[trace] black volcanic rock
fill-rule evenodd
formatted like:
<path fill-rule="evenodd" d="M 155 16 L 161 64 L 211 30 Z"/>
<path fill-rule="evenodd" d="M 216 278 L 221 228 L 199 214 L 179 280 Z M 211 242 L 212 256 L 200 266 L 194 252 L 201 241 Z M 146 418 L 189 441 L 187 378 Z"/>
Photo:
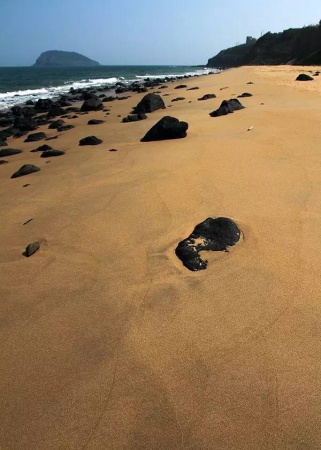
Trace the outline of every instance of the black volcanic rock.
<path fill-rule="evenodd" d="M 0 139 L 0 147 L 7 146 L 8 145 L 6 141 L 1 141 Z"/>
<path fill-rule="evenodd" d="M 48 128 L 51 129 L 57 129 L 62 126 L 65 122 L 63 119 L 58 119 L 60 120 L 57 120 L 51 123 Z"/>
<path fill-rule="evenodd" d="M 210 99 L 215 98 L 216 98 L 216 95 L 214 94 L 206 94 L 204 95 L 200 98 L 197 100 L 201 101 Z"/>
<path fill-rule="evenodd" d="M 40 146 L 35 149 L 31 150 L 31 152 L 41 152 L 39 151 L 43 152 L 49 150 L 53 149 L 52 148 L 52 147 L 46 144 L 44 144 Z"/>
<path fill-rule="evenodd" d="M 244 109 L 245 107 L 236 99 L 232 99 L 228 100 L 224 100 L 218 109 L 208 114 L 212 117 L 216 117 L 229 114 L 235 112 L 233 111 Z"/>
<path fill-rule="evenodd" d="M 11 178 L 15 178 L 23 176 L 36 172 L 40 171 L 40 168 L 34 165 L 30 164 L 25 164 L 27 165 L 24 165 L 16 172 L 11 176 Z"/>
<path fill-rule="evenodd" d="M 81 111 L 96 111 L 101 110 L 103 109 L 103 105 L 101 100 L 100 98 L 95 96 L 85 100 L 81 107 Z"/>
<path fill-rule="evenodd" d="M 79 146 L 92 145 L 97 145 L 103 142 L 103 141 L 95 136 L 89 136 L 84 138 L 79 141 Z"/>
<path fill-rule="evenodd" d="M 165 109 L 165 105 L 163 100 L 161 96 L 157 94 L 152 93 L 148 93 L 150 94 L 145 95 L 142 100 L 138 103 L 136 107 L 134 107 L 133 112 L 136 114 L 141 114 L 150 113 L 156 110 L 161 109 Z"/>
<path fill-rule="evenodd" d="M 312 81 L 314 80 L 313 77 L 310 76 L 306 74 L 300 74 L 296 79 L 296 81 Z"/>
<path fill-rule="evenodd" d="M 54 102 L 50 99 L 38 99 L 38 100 L 34 106 L 35 111 L 38 112 L 45 112 L 49 111 L 52 106 Z"/>
<path fill-rule="evenodd" d="M 33 66 L 42 67 L 66 67 L 70 66 L 73 67 L 96 66 L 101 65 L 96 61 L 92 60 L 87 57 L 75 52 L 70 52 L 54 50 L 50 50 L 42 53 L 38 58 Z"/>
<path fill-rule="evenodd" d="M 48 118 L 64 115 L 66 111 L 58 105 L 52 105 L 48 112 L 47 117 Z"/>
<path fill-rule="evenodd" d="M 34 118 L 28 117 L 23 117 L 19 116 L 15 118 L 14 123 L 14 128 L 16 128 L 22 131 L 31 131 L 36 130 L 37 126 L 37 125 Z"/>
<path fill-rule="evenodd" d="M 243 93 L 236 98 L 241 98 L 252 97 L 252 94 L 247 92 L 245 92 Z"/>
<path fill-rule="evenodd" d="M 223 251 L 228 252 L 228 247 L 234 246 L 239 241 L 241 232 L 237 225 L 230 218 L 219 217 L 217 218 L 208 218 L 196 226 L 190 236 L 179 243 L 175 251 L 178 258 L 182 261 L 184 266 L 190 270 L 193 271 L 203 270 L 207 268 L 208 261 L 201 258 L 199 252 L 202 251 Z"/>
<path fill-rule="evenodd" d="M 51 157 L 55 157 L 60 156 L 65 154 L 65 152 L 61 150 L 49 149 L 51 150 L 47 150 L 42 153 L 41 156 L 43 158 Z"/>
<path fill-rule="evenodd" d="M 31 243 L 27 246 L 25 251 L 24 254 L 26 257 L 30 257 L 31 256 L 40 249 L 40 242 L 36 241 L 36 242 Z"/>
<path fill-rule="evenodd" d="M 90 125 L 96 125 L 104 123 L 104 120 L 94 119 L 92 119 L 88 121 L 87 124 Z"/>
<path fill-rule="evenodd" d="M 5 148 L 7 149 L 1 149 L 0 152 L 0 157 L 6 157 L 22 153 L 22 150 L 9 148 Z"/>
<path fill-rule="evenodd" d="M 147 117 L 146 115 L 141 113 L 142 114 L 130 114 L 122 119 L 122 122 L 125 123 L 138 121 L 147 119 Z"/>
<path fill-rule="evenodd" d="M 40 140 L 47 138 L 46 134 L 42 132 L 37 132 L 39 133 L 33 133 L 28 135 L 24 142 L 32 142 Z"/>
<path fill-rule="evenodd" d="M 180 121 L 176 118 L 168 116 L 165 116 L 151 128 L 141 140 L 141 142 L 156 141 L 162 140 L 173 139 L 185 138 L 187 135 L 188 124 L 186 122 Z"/>
<path fill-rule="evenodd" d="M 183 85 L 179 85 L 174 88 L 177 89 L 187 88 L 187 85 L 181 84 Z"/>
<path fill-rule="evenodd" d="M 59 127 L 58 127 L 57 131 L 61 132 L 70 130 L 74 128 L 75 128 L 75 126 L 70 124 L 71 125 L 63 125 Z"/>
<path fill-rule="evenodd" d="M 0 160 L 0 165 L 6 164 L 9 162 L 5 160 Z"/>

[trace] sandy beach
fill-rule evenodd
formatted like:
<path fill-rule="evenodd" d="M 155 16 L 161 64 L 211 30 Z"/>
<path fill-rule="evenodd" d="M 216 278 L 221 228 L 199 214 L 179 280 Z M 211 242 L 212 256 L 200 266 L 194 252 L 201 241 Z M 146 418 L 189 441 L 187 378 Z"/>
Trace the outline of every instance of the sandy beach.
<path fill-rule="evenodd" d="M 8 140 L 8 147 L 22 149 L 23 153 L 5 158 L 9 163 L 0 166 L 1 267 L 0 302 L 1 327 L 0 390 L 0 450 L 175 450 L 321 450 L 321 76 L 308 83 L 295 81 L 296 75 L 321 68 L 280 66 L 276 67 L 245 67 L 182 81 L 189 87 L 199 86 L 199 90 L 174 89 L 181 81 L 169 84 L 161 93 L 167 108 L 150 113 L 145 121 L 120 123 L 145 94 L 131 93 L 129 99 L 104 104 L 111 112 L 96 111 L 65 121 L 76 128 L 60 133 L 45 126 L 38 128 L 50 137 L 59 134 L 58 140 L 24 143 L 25 137 Z M 189 272 L 175 254 L 175 248 L 204 218 L 221 216 L 233 219 L 242 231 L 242 240 L 227 252 L 206 252 L 207 270 Z M 154 142 L 139 142 L 146 132 L 166 114 L 189 123 L 187 138 Z M 218 108 L 223 100 L 235 97 L 247 91 L 254 96 L 240 99 L 245 109 L 223 117 L 211 118 L 208 113 Z M 46 142 L 66 155 L 45 159 L 29 151 Z M 40 166 L 40 171 L 14 180 L 9 177 L 26 163 Z M 104 141 L 101 145 L 80 147 L 79 140 L 93 134 Z M 29 259 L 22 255 L 28 243 L 39 241 L 42 248 Z M 198 102 L 197 98 L 213 92 L 218 98 Z M 106 120 L 102 125 L 86 125 L 90 118 Z M 186 100 L 171 102 L 182 95 Z"/>

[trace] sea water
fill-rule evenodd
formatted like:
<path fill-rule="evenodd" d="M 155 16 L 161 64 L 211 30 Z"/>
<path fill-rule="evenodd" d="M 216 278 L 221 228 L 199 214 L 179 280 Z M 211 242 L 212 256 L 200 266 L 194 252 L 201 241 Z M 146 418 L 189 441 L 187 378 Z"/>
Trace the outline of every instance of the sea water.
<path fill-rule="evenodd" d="M 118 82 L 122 82 L 126 84 L 148 78 L 152 79 L 155 78 L 175 77 L 187 75 L 201 75 L 217 71 L 213 69 L 188 66 L 97 66 L 95 67 L 60 67 L 56 68 L 36 67 L 4 67 L 0 68 L 0 110 L 6 109 L 18 104 L 22 104 L 29 100 L 36 100 L 40 98 L 52 98 L 69 92 L 70 88 L 106 87 L 114 85 Z"/>

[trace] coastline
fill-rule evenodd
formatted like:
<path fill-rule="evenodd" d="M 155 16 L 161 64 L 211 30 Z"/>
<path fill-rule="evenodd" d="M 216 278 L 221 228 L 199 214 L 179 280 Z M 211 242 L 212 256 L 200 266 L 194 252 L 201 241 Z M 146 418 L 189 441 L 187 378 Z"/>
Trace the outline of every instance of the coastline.
<path fill-rule="evenodd" d="M 317 448 L 321 439 L 320 386 L 321 270 L 320 118 L 321 77 L 311 82 L 295 82 L 296 75 L 319 67 L 271 66 L 229 69 L 217 74 L 184 79 L 184 84 L 199 90 L 175 89 L 183 80 L 173 81 L 161 92 L 167 108 L 148 114 L 146 120 L 130 123 L 120 122 L 147 93 L 126 93 L 127 99 L 104 104 L 109 111 L 90 112 L 64 121 L 76 128 L 60 133 L 44 125 L 36 129 L 57 140 L 24 143 L 25 136 L 8 139 L 8 146 L 24 152 L 4 159 L 9 163 L 0 166 L 0 216 L 2 220 L 1 285 L 2 341 L 0 408 L 3 437 L 0 445 L 7 449 L 146 448 L 239 450 Z M 203 219 L 222 216 L 234 219 L 243 232 L 243 239 L 227 253 L 207 252 L 208 269 L 195 273 L 189 272 L 175 255 L 175 248 Z M 167 114 L 189 124 L 186 138 L 145 143 L 139 141 L 155 123 Z M 224 100 L 232 98 L 249 91 L 254 97 L 239 99 L 246 108 L 223 117 L 208 117 Z M 45 142 L 67 154 L 47 160 L 30 151 Z M 29 163 L 39 166 L 42 171 L 17 179 L 9 178 L 21 165 Z M 78 140 L 91 134 L 103 140 L 101 145 L 80 148 Z M 39 240 L 42 248 L 29 259 L 21 255 L 27 244 Z M 215 93 L 217 98 L 204 101 L 196 100 L 207 93 Z M 101 125 L 86 125 L 89 119 L 105 120 Z M 171 102 L 182 95 L 186 100 Z"/>

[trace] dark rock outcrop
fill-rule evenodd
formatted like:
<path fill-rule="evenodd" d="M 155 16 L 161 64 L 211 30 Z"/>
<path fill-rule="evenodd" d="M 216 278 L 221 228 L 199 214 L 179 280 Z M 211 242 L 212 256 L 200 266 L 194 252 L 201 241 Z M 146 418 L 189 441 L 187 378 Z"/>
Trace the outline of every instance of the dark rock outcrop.
<path fill-rule="evenodd" d="M 33 133 L 28 135 L 24 142 L 33 142 L 47 138 L 46 134 L 42 132 L 37 132 L 39 133 Z"/>
<path fill-rule="evenodd" d="M 125 123 L 138 121 L 147 119 L 147 116 L 145 114 L 141 113 L 142 114 L 130 114 L 122 119 L 122 122 Z"/>
<path fill-rule="evenodd" d="M 0 157 L 6 157 L 22 153 L 22 150 L 9 148 L 5 148 L 7 149 L 1 149 L 0 152 Z"/>
<path fill-rule="evenodd" d="M 216 218 L 208 218 L 196 226 L 190 236 L 179 243 L 175 251 L 176 254 L 186 268 L 193 271 L 203 270 L 207 268 L 208 261 L 201 258 L 199 252 L 202 251 L 223 251 L 228 252 L 228 248 L 235 245 L 239 241 L 241 232 L 237 225 L 231 219 L 222 217 Z"/>
<path fill-rule="evenodd" d="M 310 76 L 306 74 L 299 74 L 297 78 L 296 77 L 296 81 L 312 81 L 314 80 L 313 77 Z"/>
<path fill-rule="evenodd" d="M 79 143 L 80 146 L 91 145 L 97 145 L 103 142 L 103 141 L 95 136 L 89 136 L 80 140 Z"/>
<path fill-rule="evenodd" d="M 42 53 L 37 59 L 34 66 L 41 67 L 66 67 L 70 66 L 74 67 L 95 66 L 101 65 L 96 61 L 92 60 L 87 57 L 76 52 L 71 52 L 54 50 L 50 50 Z"/>
<path fill-rule="evenodd" d="M 103 109 L 103 105 L 101 99 L 98 97 L 95 96 L 85 100 L 81 107 L 81 111 L 98 111 Z"/>
<path fill-rule="evenodd" d="M 201 101 L 210 99 L 215 98 L 216 98 L 216 95 L 214 94 L 206 94 L 204 95 L 200 98 L 197 100 Z"/>
<path fill-rule="evenodd" d="M 23 176 L 36 172 L 40 171 L 40 168 L 34 165 L 30 164 L 25 164 L 27 165 L 24 165 L 17 171 L 11 176 L 11 178 L 15 178 Z"/>
<path fill-rule="evenodd" d="M 236 99 L 232 99 L 228 100 L 224 100 L 218 109 L 208 114 L 212 117 L 216 117 L 229 114 L 235 112 L 233 111 L 244 109 L 245 107 Z"/>
<path fill-rule="evenodd" d="M 151 128 L 141 140 L 141 142 L 156 141 L 162 140 L 173 139 L 185 138 L 187 135 L 188 124 L 186 122 L 180 121 L 176 118 L 168 116 L 165 116 Z"/>
<path fill-rule="evenodd" d="M 157 94 L 152 93 L 148 93 L 150 94 L 145 95 L 141 101 L 134 108 L 133 112 L 136 114 L 141 114 L 150 113 L 156 110 L 165 108 L 165 105 L 163 100 L 161 96 Z"/>

